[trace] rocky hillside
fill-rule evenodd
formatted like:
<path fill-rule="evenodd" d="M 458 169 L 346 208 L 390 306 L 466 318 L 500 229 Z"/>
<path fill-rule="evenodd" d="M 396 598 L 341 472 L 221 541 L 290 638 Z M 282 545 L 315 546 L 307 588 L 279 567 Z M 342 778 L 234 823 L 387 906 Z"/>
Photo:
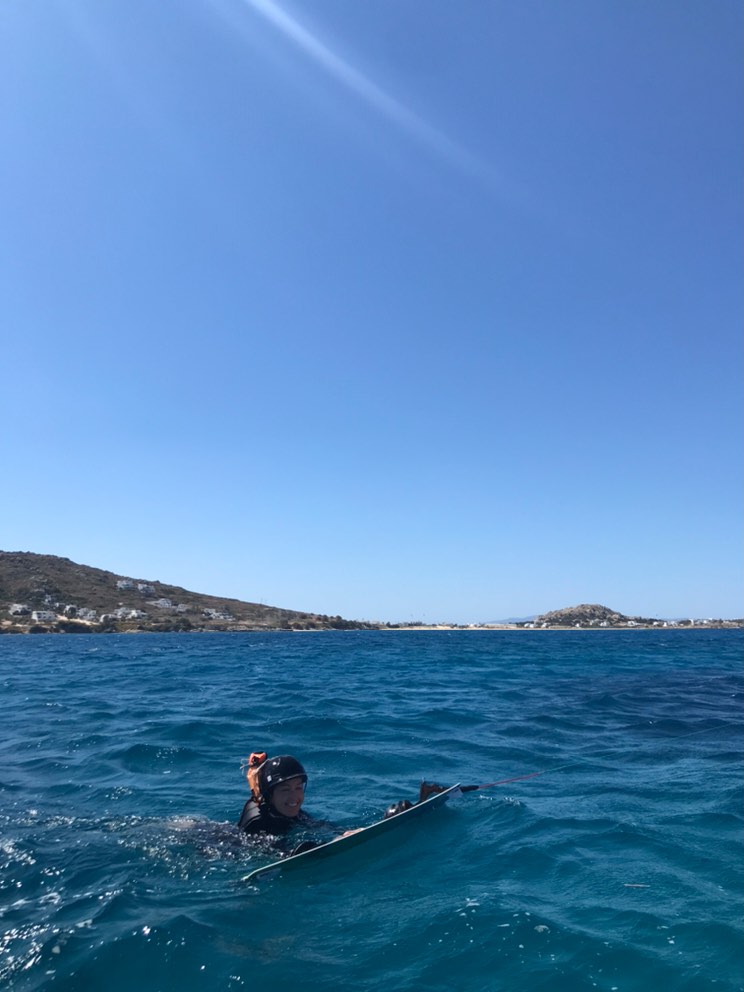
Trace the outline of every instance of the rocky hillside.
<path fill-rule="evenodd" d="M 0 632 L 95 632 L 141 630 L 160 631 L 181 630 L 358 629 L 372 625 L 330 616 L 312 614 L 197 593 L 154 580 L 122 575 L 73 562 L 67 558 L 23 552 L 0 552 Z"/>
<path fill-rule="evenodd" d="M 660 622 L 652 618 L 634 617 L 627 616 L 600 604 L 582 604 L 546 613 L 535 618 L 534 624 L 546 624 L 550 626 L 615 626 L 652 625 Z"/>
<path fill-rule="evenodd" d="M 583 604 L 548 612 L 535 618 L 535 623 L 547 623 L 551 625 L 559 625 L 572 626 L 577 623 L 584 625 L 606 621 L 610 623 L 626 623 L 630 618 L 607 607 L 597 604 Z"/>

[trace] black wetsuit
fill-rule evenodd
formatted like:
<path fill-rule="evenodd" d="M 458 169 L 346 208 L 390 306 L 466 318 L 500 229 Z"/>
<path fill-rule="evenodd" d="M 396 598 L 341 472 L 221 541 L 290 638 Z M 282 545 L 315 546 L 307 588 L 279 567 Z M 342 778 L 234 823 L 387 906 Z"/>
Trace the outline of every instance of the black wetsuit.
<path fill-rule="evenodd" d="M 318 822 L 301 810 L 296 817 L 287 817 L 277 812 L 266 802 L 257 803 L 255 799 L 251 798 L 246 802 L 238 822 L 238 828 L 249 834 L 268 834 L 276 836 L 283 836 L 296 827 L 308 827 L 317 826 Z"/>

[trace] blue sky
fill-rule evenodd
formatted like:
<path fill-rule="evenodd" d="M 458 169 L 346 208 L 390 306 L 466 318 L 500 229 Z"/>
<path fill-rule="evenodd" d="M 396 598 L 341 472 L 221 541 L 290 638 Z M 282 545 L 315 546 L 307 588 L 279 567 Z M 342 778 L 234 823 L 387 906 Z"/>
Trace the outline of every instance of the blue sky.
<path fill-rule="evenodd" d="M 5 329 L 0 397 L 4 426 L 0 548 L 62 555 L 83 563 L 219 595 L 360 619 L 480 622 L 596 601 L 633 615 L 741 616 L 742 12 L 737 2 L 422 0 L 304 0 L 5 0 L 0 17 L 0 311 Z"/>

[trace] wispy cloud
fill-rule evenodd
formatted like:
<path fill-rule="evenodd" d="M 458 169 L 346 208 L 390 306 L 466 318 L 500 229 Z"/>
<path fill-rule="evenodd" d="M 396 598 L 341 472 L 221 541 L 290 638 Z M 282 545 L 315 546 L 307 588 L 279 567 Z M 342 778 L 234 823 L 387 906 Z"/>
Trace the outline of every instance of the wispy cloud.
<path fill-rule="evenodd" d="M 314 34 L 272 0 L 241 0 L 268 21 L 308 57 L 345 87 L 388 120 L 431 149 L 450 164 L 472 176 L 476 175 L 492 182 L 497 178 L 491 169 L 466 149 L 417 115 L 389 93 L 318 39 Z"/>

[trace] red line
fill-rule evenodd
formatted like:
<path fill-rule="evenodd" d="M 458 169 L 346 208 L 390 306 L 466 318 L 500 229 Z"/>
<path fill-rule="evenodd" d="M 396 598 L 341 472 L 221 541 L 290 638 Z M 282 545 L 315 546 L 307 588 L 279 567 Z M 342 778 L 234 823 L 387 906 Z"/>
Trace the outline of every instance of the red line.
<path fill-rule="evenodd" d="M 528 779 L 539 776 L 546 773 L 547 769 L 532 773 L 511 778 L 491 783 L 480 785 L 476 788 L 483 789 L 498 786 Z"/>

